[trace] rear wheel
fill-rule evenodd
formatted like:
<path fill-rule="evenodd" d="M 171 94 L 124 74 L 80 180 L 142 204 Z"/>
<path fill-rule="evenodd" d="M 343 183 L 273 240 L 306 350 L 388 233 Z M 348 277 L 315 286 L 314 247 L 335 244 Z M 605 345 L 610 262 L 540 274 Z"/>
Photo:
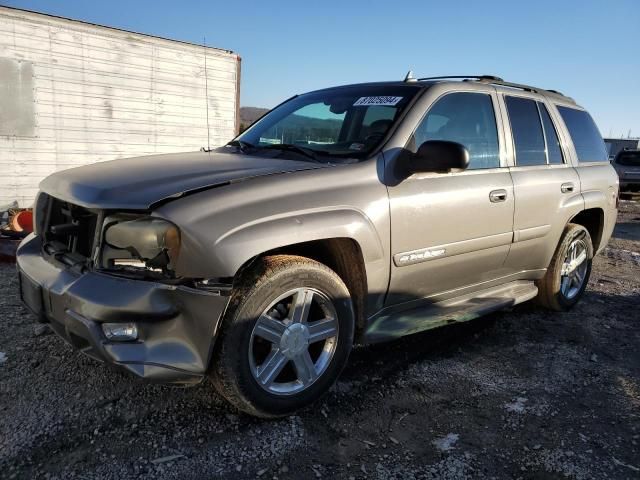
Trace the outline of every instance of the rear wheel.
<path fill-rule="evenodd" d="M 553 310 L 560 311 L 567 311 L 576 304 L 583 294 L 589 279 L 592 265 L 593 251 L 592 241 L 588 231 L 583 226 L 575 224 L 569 224 L 566 229 L 544 277 L 536 283 L 539 289 L 538 300 L 541 304 Z"/>
<path fill-rule="evenodd" d="M 273 417 L 286 415 L 313 402 L 330 388 L 345 365 L 352 345 L 354 330 L 354 314 L 348 289 L 337 274 L 323 264 L 303 257 L 278 255 L 263 258 L 242 275 L 230 303 L 217 344 L 212 371 L 213 382 L 222 395 L 239 409 L 256 416 Z"/>

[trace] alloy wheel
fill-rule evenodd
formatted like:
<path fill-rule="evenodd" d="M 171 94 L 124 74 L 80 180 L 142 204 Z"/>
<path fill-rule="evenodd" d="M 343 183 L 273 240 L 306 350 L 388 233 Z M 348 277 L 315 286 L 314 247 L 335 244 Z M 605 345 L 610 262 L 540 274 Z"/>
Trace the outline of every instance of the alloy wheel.
<path fill-rule="evenodd" d="M 583 239 L 574 239 L 569 247 L 561 269 L 561 284 L 560 286 L 561 292 L 568 300 L 572 299 L 580 292 L 585 281 L 588 266 L 587 247 Z"/>
<path fill-rule="evenodd" d="M 336 310 L 331 300 L 323 293 L 316 289 L 304 287 L 291 290 L 276 298 L 264 311 L 257 320 L 251 335 L 249 351 L 250 366 L 253 377 L 262 388 L 273 394 L 280 395 L 290 395 L 299 393 L 309 387 L 325 372 L 331 361 L 336 349 L 339 332 Z"/>

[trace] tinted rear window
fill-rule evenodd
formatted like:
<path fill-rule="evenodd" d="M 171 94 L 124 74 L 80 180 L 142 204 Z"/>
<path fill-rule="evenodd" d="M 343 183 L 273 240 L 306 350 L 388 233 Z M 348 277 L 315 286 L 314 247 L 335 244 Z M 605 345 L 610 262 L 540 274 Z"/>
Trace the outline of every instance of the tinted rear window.
<path fill-rule="evenodd" d="M 616 160 L 617 164 L 625 166 L 640 166 L 640 152 L 625 152 L 619 154 Z"/>
<path fill-rule="evenodd" d="M 608 160 L 607 150 L 605 144 L 595 123 L 589 114 L 584 111 L 562 106 L 557 106 L 559 111 L 571 136 L 578 158 L 579 162 L 603 162 Z"/>

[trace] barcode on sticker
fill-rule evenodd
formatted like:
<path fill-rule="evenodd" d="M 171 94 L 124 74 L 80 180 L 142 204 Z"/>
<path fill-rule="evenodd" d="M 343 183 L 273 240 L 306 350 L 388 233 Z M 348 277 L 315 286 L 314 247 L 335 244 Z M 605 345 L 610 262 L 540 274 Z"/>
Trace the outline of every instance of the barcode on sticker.
<path fill-rule="evenodd" d="M 394 106 L 398 104 L 403 98 L 398 96 L 372 96 L 368 97 L 360 97 L 352 106 L 368 106 L 372 105 L 381 106 Z"/>

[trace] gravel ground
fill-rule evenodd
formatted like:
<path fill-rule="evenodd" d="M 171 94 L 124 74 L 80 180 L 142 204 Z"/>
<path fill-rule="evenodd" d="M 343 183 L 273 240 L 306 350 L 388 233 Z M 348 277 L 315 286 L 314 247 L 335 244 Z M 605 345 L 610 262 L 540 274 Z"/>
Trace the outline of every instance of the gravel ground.
<path fill-rule="evenodd" d="M 216 395 L 208 384 L 183 389 L 146 384 L 82 356 L 32 320 L 18 300 L 14 266 L 0 267 L 0 478 L 217 478 L 443 478 L 640 478 L 640 203 L 622 201 L 618 226 L 607 250 L 596 258 L 586 298 L 570 313 L 549 313 L 529 304 L 465 324 L 456 325 L 377 346 L 356 348 L 337 386 L 321 402 L 286 420 L 262 421 L 237 413 Z"/>

